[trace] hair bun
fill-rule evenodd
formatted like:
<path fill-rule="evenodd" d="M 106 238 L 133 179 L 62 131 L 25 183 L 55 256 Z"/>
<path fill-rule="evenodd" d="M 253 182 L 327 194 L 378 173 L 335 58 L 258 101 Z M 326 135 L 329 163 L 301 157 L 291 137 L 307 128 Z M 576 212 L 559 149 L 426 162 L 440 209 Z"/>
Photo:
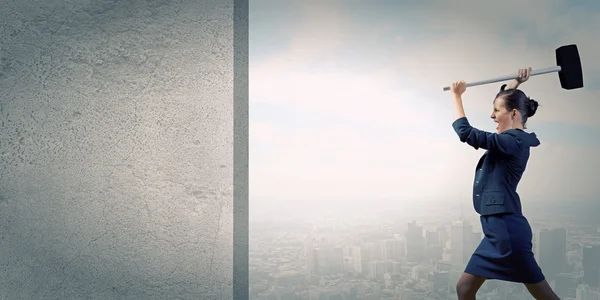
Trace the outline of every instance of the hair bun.
<path fill-rule="evenodd" d="M 528 117 L 532 117 L 536 112 L 538 108 L 539 104 L 536 100 L 530 99 L 529 98 L 527 102 L 528 106 L 527 113 Z"/>

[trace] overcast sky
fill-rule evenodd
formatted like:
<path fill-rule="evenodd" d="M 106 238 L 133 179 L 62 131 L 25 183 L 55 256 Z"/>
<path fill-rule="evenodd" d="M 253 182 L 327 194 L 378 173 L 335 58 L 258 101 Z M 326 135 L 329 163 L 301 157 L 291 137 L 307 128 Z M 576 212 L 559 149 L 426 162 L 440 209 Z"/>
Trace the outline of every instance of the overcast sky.
<path fill-rule="evenodd" d="M 561 89 L 556 73 L 534 77 L 521 88 L 541 105 L 536 115 L 529 120 L 529 130 L 537 134 L 543 144 L 534 150 L 519 190 L 524 202 L 569 199 L 597 199 L 600 189 L 597 183 L 600 121 L 597 117 L 600 111 L 600 69 L 598 33 L 600 26 L 600 2 L 543 0 L 524 1 L 409 1 L 327 1 L 277 1 L 253 0 L 250 6 L 250 196 L 252 203 L 289 203 L 386 200 L 392 204 L 416 198 L 458 200 L 462 195 L 469 201 L 476 162 L 483 153 L 461 143 L 452 128 L 453 116 L 450 93 L 441 91 L 441 87 L 457 80 L 477 80 L 514 73 L 521 67 L 545 68 L 555 65 L 554 51 L 558 46 L 574 43 L 578 45 L 584 66 L 585 88 L 571 91 Z M 464 96 L 467 115 L 473 125 L 481 129 L 493 131 L 496 126 L 489 117 L 499 84 L 469 88 Z"/>

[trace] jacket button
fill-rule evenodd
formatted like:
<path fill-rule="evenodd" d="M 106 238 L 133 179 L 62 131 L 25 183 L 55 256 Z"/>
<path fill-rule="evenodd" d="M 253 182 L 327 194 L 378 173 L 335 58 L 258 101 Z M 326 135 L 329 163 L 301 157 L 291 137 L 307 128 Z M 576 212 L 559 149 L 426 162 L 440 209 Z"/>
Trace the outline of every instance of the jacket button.
<path fill-rule="evenodd" d="M 494 203 L 495 203 L 495 199 L 492 199 L 491 202 Z"/>
<path fill-rule="evenodd" d="M 474 196 L 478 197 L 481 195 L 477 194 Z"/>
<path fill-rule="evenodd" d="M 479 181 L 476 181 L 476 183 L 479 183 Z"/>

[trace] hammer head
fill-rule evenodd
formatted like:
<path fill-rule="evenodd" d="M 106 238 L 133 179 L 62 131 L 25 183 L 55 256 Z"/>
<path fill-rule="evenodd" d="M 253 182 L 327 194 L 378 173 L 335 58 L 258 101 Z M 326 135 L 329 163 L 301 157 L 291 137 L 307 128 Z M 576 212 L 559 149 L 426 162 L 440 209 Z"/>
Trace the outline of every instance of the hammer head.
<path fill-rule="evenodd" d="M 558 73 L 561 87 L 568 90 L 580 88 L 584 86 L 583 81 L 583 75 L 582 68 L 577 46 L 575 44 L 562 46 L 556 49 L 556 59 L 557 65 L 561 67 L 561 71 Z"/>

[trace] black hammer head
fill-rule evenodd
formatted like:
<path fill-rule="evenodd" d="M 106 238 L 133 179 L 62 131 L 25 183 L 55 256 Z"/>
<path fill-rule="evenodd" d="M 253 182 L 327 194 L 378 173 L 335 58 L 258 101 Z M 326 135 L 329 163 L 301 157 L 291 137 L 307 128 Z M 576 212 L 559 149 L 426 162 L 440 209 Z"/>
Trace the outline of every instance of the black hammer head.
<path fill-rule="evenodd" d="M 560 82 L 562 88 L 569 90 L 580 88 L 584 86 L 583 81 L 583 74 L 582 67 L 579 54 L 578 49 L 576 45 L 572 44 L 573 45 L 568 45 L 562 46 L 556 49 L 556 59 L 557 65 L 561 67 L 561 71 L 558 73 Z"/>

